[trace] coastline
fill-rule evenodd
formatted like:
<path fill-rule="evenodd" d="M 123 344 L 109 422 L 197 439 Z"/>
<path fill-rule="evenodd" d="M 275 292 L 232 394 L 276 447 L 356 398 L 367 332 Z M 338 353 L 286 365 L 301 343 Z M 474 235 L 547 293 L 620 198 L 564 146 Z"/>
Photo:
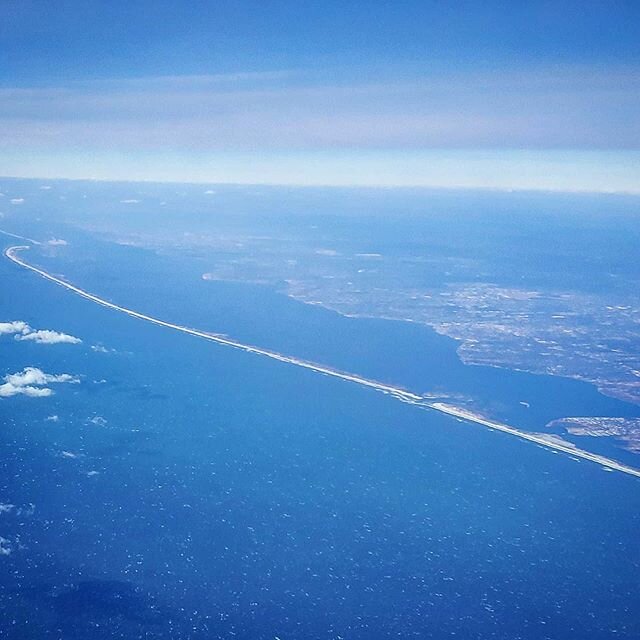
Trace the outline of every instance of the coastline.
<path fill-rule="evenodd" d="M 476 424 L 505 433 L 567 455 L 593 462 L 610 471 L 618 471 L 640 479 L 640 469 L 623 464 L 609 458 L 583 450 L 555 436 L 525 431 L 509 425 L 491 420 L 462 408 L 444 403 L 429 401 L 427 397 L 402 388 L 368 379 L 360 376 L 259 347 L 239 342 L 225 336 L 164 321 L 108 301 L 30 264 L 18 256 L 18 252 L 30 249 L 25 244 L 7 248 L 4 252 L 5 256 L 15 264 L 32 272 L 88 300 L 100 305 L 150 323 L 251 353 L 360 385 L 390 395 L 403 402 L 415 405 L 447 415 L 469 423 Z"/>

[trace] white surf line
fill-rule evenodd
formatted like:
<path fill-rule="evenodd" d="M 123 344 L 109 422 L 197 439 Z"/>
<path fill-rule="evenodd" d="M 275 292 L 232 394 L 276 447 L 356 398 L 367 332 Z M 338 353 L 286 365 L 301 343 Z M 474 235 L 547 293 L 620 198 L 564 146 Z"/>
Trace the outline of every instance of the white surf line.
<path fill-rule="evenodd" d="M 5 250 L 5 256 L 14 263 L 39 275 L 44 278 L 61 286 L 88 300 L 138 319 L 244 351 L 290 364 L 377 390 L 390 395 L 401 401 L 431 409 L 467 422 L 481 425 L 537 444 L 549 449 L 562 452 L 574 457 L 594 462 L 608 469 L 622 472 L 640 478 L 640 470 L 599 455 L 555 441 L 550 441 L 546 435 L 523 431 L 505 424 L 489 420 L 461 408 L 438 402 L 428 402 L 425 397 L 394 386 L 378 382 L 276 352 L 242 343 L 217 334 L 202 331 L 164 321 L 105 300 L 26 262 L 16 255 L 21 250 L 29 249 L 29 246 L 14 246 Z"/>
<path fill-rule="evenodd" d="M 566 453 L 572 456 L 594 462 L 612 470 L 616 470 L 640 478 L 640 470 L 618 462 L 609 458 L 595 454 L 561 442 L 557 440 L 548 440 L 548 435 L 527 432 L 508 425 L 490 420 L 461 408 L 438 402 L 428 404 L 430 408 L 466 421 L 480 424 L 489 428 L 513 435 L 521 439 L 536 443 L 548 448 Z"/>
<path fill-rule="evenodd" d="M 33 239 L 16 234 L 2 230 L 0 230 L 0 234 L 1 234 L 14 238 L 27 241 L 35 245 L 38 245 L 43 244 Z"/>

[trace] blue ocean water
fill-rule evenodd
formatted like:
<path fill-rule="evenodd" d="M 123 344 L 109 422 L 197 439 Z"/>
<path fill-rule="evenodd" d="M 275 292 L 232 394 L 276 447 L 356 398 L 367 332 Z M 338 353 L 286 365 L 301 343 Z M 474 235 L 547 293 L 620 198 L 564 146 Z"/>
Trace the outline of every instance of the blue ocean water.
<path fill-rule="evenodd" d="M 469 638 L 573 639 L 636 638 L 640 635 L 639 547 L 640 495 L 638 481 L 512 438 L 407 405 L 369 389 L 183 335 L 104 309 L 5 261 L 0 261 L 0 315 L 82 337 L 82 345 L 37 345 L 2 337 L 2 374 L 34 365 L 48 372 L 80 375 L 80 384 L 59 385 L 51 398 L 5 398 L 1 402 L 0 502 L 16 505 L 0 517 L 0 532 L 12 551 L 0 557 L 0 636 L 11 638 Z M 69 279 L 116 302 L 169 320 L 231 335 L 238 339 L 425 391 L 436 384 L 495 391 L 496 409 L 515 419 L 515 401 L 535 397 L 531 423 L 570 413 L 574 403 L 613 412 L 627 408 L 580 383 L 489 369 L 485 376 L 469 376 L 454 358 L 456 345 L 426 330 L 397 323 L 350 319 L 291 301 L 264 288 L 198 281 L 195 266 L 135 249 L 94 243 L 85 258 L 55 264 Z"/>

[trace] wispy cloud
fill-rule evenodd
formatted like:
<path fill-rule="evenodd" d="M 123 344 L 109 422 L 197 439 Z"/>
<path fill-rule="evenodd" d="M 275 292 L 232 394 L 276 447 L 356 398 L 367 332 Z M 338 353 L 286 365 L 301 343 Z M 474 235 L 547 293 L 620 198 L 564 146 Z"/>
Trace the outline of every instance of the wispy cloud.
<path fill-rule="evenodd" d="M 30 397 L 46 397 L 53 394 L 53 390 L 45 385 L 56 383 L 79 383 L 79 378 L 69 374 L 49 374 L 36 367 L 26 367 L 20 372 L 4 376 L 5 383 L 0 386 L 0 397 L 11 397 L 17 395 L 24 395 Z"/>
<path fill-rule="evenodd" d="M 557 67 L 505 73 L 476 72 L 424 73 L 404 82 L 388 76 L 365 82 L 346 77 L 333 82 L 308 74 L 236 74 L 229 76 L 185 76 L 70 84 L 61 88 L 0 89 L 0 147 L 135 149 L 140 150 L 230 150 L 346 148 L 517 148 L 640 148 L 640 125 L 636 107 L 640 100 L 640 72 L 632 68 Z"/>
<path fill-rule="evenodd" d="M 96 345 L 91 345 L 91 350 L 97 353 L 101 353 L 105 354 L 112 353 L 116 353 L 116 349 L 108 348 L 103 345 L 99 344 Z"/>
<path fill-rule="evenodd" d="M 40 330 L 14 336 L 16 340 L 25 341 L 33 341 L 39 344 L 58 344 L 63 343 L 74 344 L 78 344 L 82 342 L 80 339 L 71 335 L 49 330 Z"/>

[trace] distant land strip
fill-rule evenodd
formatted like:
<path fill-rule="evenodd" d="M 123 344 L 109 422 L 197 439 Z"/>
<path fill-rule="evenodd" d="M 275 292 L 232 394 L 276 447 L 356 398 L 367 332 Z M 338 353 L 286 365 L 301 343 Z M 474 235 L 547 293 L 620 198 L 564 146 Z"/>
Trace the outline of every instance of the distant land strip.
<path fill-rule="evenodd" d="M 623 464 L 609 458 L 580 449 L 568 442 L 554 435 L 524 431 L 503 423 L 496 422 L 462 408 L 439 402 L 429 401 L 426 397 L 395 386 L 379 382 L 294 357 L 239 342 L 222 335 L 195 329 L 164 321 L 105 300 L 28 263 L 18 256 L 18 252 L 29 249 L 29 246 L 13 246 L 5 249 L 5 256 L 14 263 L 37 274 L 42 277 L 61 286 L 86 299 L 103 306 L 150 323 L 185 333 L 237 349 L 314 371 L 322 374 L 358 384 L 390 395 L 401 401 L 433 410 L 470 423 L 481 425 L 574 457 L 594 462 L 609 470 L 617 471 L 640 478 L 640 469 Z M 5 232 L 1 232 L 12 237 L 21 237 Z M 30 239 L 23 239 L 38 244 Z"/>

